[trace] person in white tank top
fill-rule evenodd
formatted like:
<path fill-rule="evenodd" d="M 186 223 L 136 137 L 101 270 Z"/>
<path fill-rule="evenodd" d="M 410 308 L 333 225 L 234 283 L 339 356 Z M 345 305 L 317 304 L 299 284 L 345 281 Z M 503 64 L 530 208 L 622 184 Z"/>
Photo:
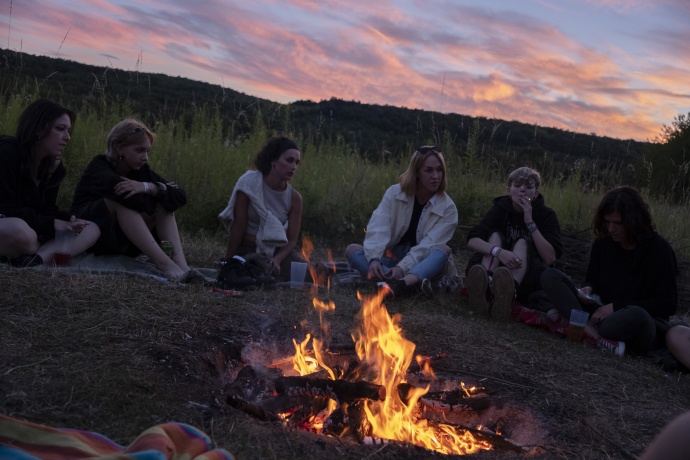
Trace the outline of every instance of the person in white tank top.
<path fill-rule="evenodd" d="M 302 196 L 288 183 L 294 176 L 301 161 L 301 153 L 294 140 L 284 135 L 278 135 L 269 139 L 257 154 L 253 162 L 257 169 L 248 171 L 237 181 L 227 207 L 218 215 L 229 233 L 224 262 L 232 264 L 238 268 L 238 273 L 233 273 L 239 284 L 252 282 L 246 277 L 258 278 L 256 273 L 244 273 L 235 261 L 239 260 L 244 266 L 245 260 L 251 260 L 263 270 L 258 276 L 267 275 L 286 282 L 290 277 L 290 265 L 292 261 L 306 262 L 304 258 L 296 249 L 301 225 Z"/>

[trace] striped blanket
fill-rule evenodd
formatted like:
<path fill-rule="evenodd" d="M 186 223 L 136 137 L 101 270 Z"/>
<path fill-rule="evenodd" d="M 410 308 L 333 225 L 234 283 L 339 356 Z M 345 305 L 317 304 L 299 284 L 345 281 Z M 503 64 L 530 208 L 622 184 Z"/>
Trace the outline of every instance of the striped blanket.
<path fill-rule="evenodd" d="M 124 447 L 97 433 L 79 430 L 51 427 L 14 419 L 0 414 L 0 459 L 25 460 L 61 460 L 65 459 L 132 460 L 233 460 L 233 456 L 223 449 L 211 449 L 211 441 L 205 433 L 191 426 L 180 423 L 169 423 L 158 425 L 148 429 L 141 434 L 128 446 Z"/>

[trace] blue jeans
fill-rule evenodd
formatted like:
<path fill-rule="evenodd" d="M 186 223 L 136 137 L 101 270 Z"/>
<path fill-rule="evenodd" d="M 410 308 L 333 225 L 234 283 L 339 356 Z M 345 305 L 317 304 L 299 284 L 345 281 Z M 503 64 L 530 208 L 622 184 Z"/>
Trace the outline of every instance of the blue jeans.
<path fill-rule="evenodd" d="M 448 260 L 448 255 L 442 250 L 434 246 L 432 246 L 426 258 L 425 258 L 408 272 L 418 277 L 421 280 L 426 278 L 431 279 L 442 273 Z M 396 266 L 401 259 L 410 251 L 411 245 L 397 245 L 389 250 L 390 256 L 384 255 L 381 260 L 382 267 L 386 270 Z M 360 272 L 363 276 L 367 276 L 369 269 L 369 262 L 365 257 L 363 248 L 357 248 L 348 260 L 351 268 Z"/>

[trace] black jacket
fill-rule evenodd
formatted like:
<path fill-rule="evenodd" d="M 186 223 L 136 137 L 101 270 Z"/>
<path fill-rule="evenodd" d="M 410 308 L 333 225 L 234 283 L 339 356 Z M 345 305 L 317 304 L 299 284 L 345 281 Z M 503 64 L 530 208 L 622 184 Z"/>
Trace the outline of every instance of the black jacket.
<path fill-rule="evenodd" d="M 518 239 L 523 238 L 531 243 L 531 236 L 524 222 L 524 212 L 515 210 L 510 196 L 506 195 L 494 198 L 492 207 L 485 215 L 479 224 L 473 227 L 468 233 L 466 241 L 477 237 L 487 242 L 492 232 L 498 232 L 503 236 L 503 248 L 510 250 Z M 553 246 L 557 260 L 562 255 L 563 251 L 560 226 L 555 212 L 545 205 L 545 201 L 541 192 L 532 203 L 532 216 L 534 221 L 543 237 Z M 539 280 L 541 274 L 546 267 L 533 244 L 530 244 L 528 254 L 528 270 L 518 291 L 518 297 L 524 301 L 529 294 L 541 288 Z M 481 263 L 482 254 L 475 253 L 470 259 L 466 268 L 466 272 L 474 265 Z"/>
<path fill-rule="evenodd" d="M 107 159 L 105 155 L 98 155 L 88 164 L 76 187 L 72 204 L 72 209 L 76 211 L 94 201 L 104 198 L 110 199 L 130 209 L 152 215 L 158 203 L 169 212 L 173 212 L 187 203 L 186 193 L 180 187 L 170 187 L 155 196 L 142 193 L 134 195 L 129 198 L 119 195 L 114 192 L 115 185 L 123 180 L 121 175 L 116 172 L 114 167 Z M 148 164 L 144 164 L 139 170 L 132 170 L 124 177 L 140 182 L 167 183 L 167 181 L 150 168 Z"/>
<path fill-rule="evenodd" d="M 10 217 L 16 217 L 22 219 L 36 232 L 38 241 L 42 244 L 54 238 L 55 234 L 54 219 L 69 220 L 69 212 L 59 210 L 56 203 L 60 184 L 66 175 L 66 168 L 60 163 L 54 172 L 43 181 L 36 185 L 31 176 L 30 171 L 29 158 L 21 152 L 18 142 L 14 137 L 2 136 L 0 140 L 0 214 Z"/>

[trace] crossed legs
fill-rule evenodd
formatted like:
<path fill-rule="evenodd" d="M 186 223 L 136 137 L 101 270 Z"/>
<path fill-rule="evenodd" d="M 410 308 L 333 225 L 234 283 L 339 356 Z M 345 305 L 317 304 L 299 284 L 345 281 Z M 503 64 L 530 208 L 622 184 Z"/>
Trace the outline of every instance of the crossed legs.
<path fill-rule="evenodd" d="M 0 218 L 0 254 L 12 258 L 27 254 L 38 254 L 42 259 L 45 264 L 51 264 L 56 250 L 56 241 L 53 239 L 40 246 L 36 233 L 24 220 L 14 217 Z M 100 236 L 100 231 L 97 225 L 93 223 L 89 223 L 75 236 L 72 248 L 71 255 L 74 256 L 83 252 L 94 244 Z"/>

